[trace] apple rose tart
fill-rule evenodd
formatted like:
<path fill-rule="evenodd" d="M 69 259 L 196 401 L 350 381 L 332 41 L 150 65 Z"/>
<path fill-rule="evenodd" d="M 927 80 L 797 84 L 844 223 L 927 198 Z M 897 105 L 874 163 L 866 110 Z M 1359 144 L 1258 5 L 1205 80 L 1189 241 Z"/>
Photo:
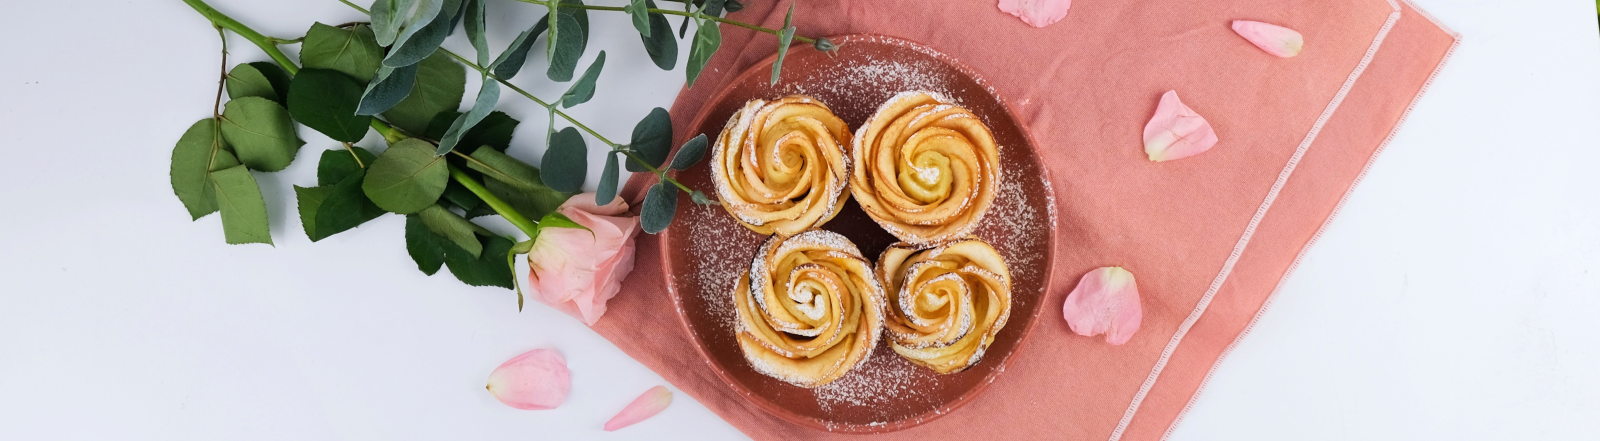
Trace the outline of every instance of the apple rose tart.
<path fill-rule="evenodd" d="M 845 147 L 852 139 L 848 127 L 826 105 L 807 96 L 792 95 L 774 101 L 752 100 L 730 118 L 714 145 L 712 176 L 722 205 L 743 225 L 761 234 L 793 235 L 820 225 L 831 219 L 845 202 L 849 165 Z"/>
<path fill-rule="evenodd" d="M 960 372 L 979 362 L 987 348 L 1006 323 L 1011 309 L 1011 277 L 1005 261 L 992 246 L 978 238 L 969 236 L 937 247 L 921 248 L 904 243 L 893 244 L 880 255 L 875 272 L 887 291 L 886 324 L 891 345 L 896 352 L 913 362 L 928 367 L 941 374 Z"/>
<path fill-rule="evenodd" d="M 857 132 L 852 151 L 855 167 L 851 176 L 851 193 L 870 217 L 902 241 L 920 245 L 930 245 L 960 238 L 970 234 L 990 206 L 999 186 L 1000 168 L 997 146 L 989 129 L 971 112 L 932 92 L 912 91 L 899 94 L 884 104 Z"/>
<path fill-rule="evenodd" d="M 819 230 L 810 230 L 788 238 L 777 235 L 770 236 L 759 248 L 746 274 L 740 278 L 733 292 L 733 299 L 738 318 L 736 337 L 746 358 L 757 371 L 800 387 L 813 388 L 832 382 L 867 360 L 880 335 L 883 318 L 884 292 L 869 263 L 849 240 L 835 233 Z"/>

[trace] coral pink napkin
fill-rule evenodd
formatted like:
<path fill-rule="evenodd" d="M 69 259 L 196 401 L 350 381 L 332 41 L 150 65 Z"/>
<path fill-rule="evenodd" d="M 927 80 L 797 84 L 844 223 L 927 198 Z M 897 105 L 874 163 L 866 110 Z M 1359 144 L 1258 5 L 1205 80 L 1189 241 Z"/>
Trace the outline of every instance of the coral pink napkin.
<path fill-rule="evenodd" d="M 804 36 L 873 32 L 917 41 L 958 58 L 984 76 L 1030 128 L 1050 169 L 1060 216 L 1055 281 L 1039 325 L 992 387 L 965 407 L 931 423 L 879 437 L 890 439 L 1161 439 L 1171 431 L 1226 351 L 1247 329 L 1396 128 L 1458 41 L 1455 35 L 1409 4 L 1386 0 L 1222 0 L 1202 2 L 1078 2 L 1061 22 L 1038 30 L 997 9 L 995 1 L 813 0 L 797 3 L 796 25 Z M 640 236 L 636 269 L 594 329 L 744 432 L 757 439 L 842 439 L 852 437 L 799 427 L 762 412 L 724 386 L 692 347 L 665 289 L 657 239 Z M 1137 274 L 1144 307 L 1143 326 L 1126 345 L 1110 346 L 1102 338 L 1075 336 L 1058 314 L 1065 295 L 1087 271 L 1102 266 L 1122 266 Z M 1143 151 L 1142 130 L 1167 90 L 1175 90 L 1214 126 L 1221 140 L 1211 151 L 1181 160 L 1152 164 Z M 723 46 L 693 89 L 682 92 L 671 111 L 679 143 L 693 135 L 686 128 L 706 100 L 737 73 L 775 52 L 775 37 L 726 28 Z M 1305 51 L 1287 60 L 1262 52 L 1229 28 L 1233 20 L 1254 20 L 1290 27 L 1305 35 Z M 734 15 L 743 20 L 779 27 L 789 2 L 760 1 Z M 638 201 L 652 176 L 638 175 L 623 193 Z"/>

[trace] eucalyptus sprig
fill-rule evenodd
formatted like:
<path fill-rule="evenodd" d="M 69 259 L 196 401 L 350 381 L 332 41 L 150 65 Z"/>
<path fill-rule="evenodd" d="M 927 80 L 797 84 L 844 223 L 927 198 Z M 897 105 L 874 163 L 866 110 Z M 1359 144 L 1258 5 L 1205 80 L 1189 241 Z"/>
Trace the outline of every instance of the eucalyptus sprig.
<path fill-rule="evenodd" d="M 733 0 L 666 0 L 685 4 L 682 11 L 657 8 L 653 0 L 628 0 L 627 6 L 591 6 L 579 0 L 514 0 L 545 7 L 548 12 L 496 55 L 486 42 L 488 0 L 376 0 L 370 9 L 338 0 L 368 15 L 369 21 L 337 25 L 313 24 L 302 38 L 266 37 L 199 0 L 183 0 L 214 25 L 223 37 L 223 71 L 212 115 L 193 124 L 173 149 L 171 172 L 173 189 L 194 220 L 219 211 L 228 244 L 272 243 L 265 201 L 252 172 L 274 172 L 287 168 L 305 142 L 298 137 L 296 122 L 326 135 L 341 145 L 320 154 L 316 186 L 294 188 L 304 233 L 316 242 L 389 213 L 406 215 L 406 248 L 421 272 L 432 275 L 446 265 L 458 279 L 470 285 L 514 288 L 515 255 L 527 253 L 543 228 L 582 228 L 554 210 L 579 189 L 586 178 L 587 135 L 608 149 L 595 202 L 604 205 L 617 197 L 621 169 L 657 175 L 641 206 L 642 229 L 653 234 L 671 225 L 680 190 L 698 204 L 718 203 L 675 179 L 670 172 L 687 169 L 704 158 L 708 140 L 702 133 L 685 143 L 671 159 L 672 124 L 666 109 L 656 108 L 637 124 L 626 144 L 613 141 L 561 110 L 591 101 L 607 57 L 603 50 L 579 76 L 577 69 L 589 38 L 588 11 L 617 11 L 629 14 L 653 63 L 665 71 L 676 68 L 678 45 L 666 16 L 684 16 L 681 37 L 691 22 L 695 24 L 685 81 L 691 88 L 721 43 L 720 26 L 726 24 L 778 36 L 780 55 L 793 40 L 811 44 L 820 51 L 834 47 L 826 40 L 795 36 L 792 5 L 783 29 L 770 29 L 722 17 L 744 6 Z M 540 170 L 507 154 L 518 120 L 494 108 L 506 88 L 542 106 L 549 118 Z M 543 37 L 548 57 L 547 79 L 572 83 L 560 98 L 544 100 L 509 82 L 525 67 L 527 55 Z M 261 48 L 274 61 L 245 63 L 228 68 L 225 30 L 234 32 Z M 527 239 L 502 236 L 480 226 L 474 219 L 496 214 L 518 228 Z M 465 57 L 439 47 L 459 26 L 475 51 Z M 467 66 L 479 75 L 482 84 L 467 112 L 458 112 L 465 94 Z M 380 133 L 389 147 L 377 155 L 357 145 L 372 129 Z M 301 44 L 298 64 L 277 47 L 286 44 Z M 771 81 L 778 81 L 781 54 Z"/>

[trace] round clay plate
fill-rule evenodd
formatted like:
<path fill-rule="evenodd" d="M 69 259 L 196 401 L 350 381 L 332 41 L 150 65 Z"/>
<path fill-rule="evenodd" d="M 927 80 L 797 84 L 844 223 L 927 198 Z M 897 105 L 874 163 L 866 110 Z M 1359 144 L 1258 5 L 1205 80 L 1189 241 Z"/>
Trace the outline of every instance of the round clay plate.
<path fill-rule="evenodd" d="M 1031 138 L 999 97 L 973 72 L 950 57 L 911 42 L 882 36 L 853 35 L 830 38 L 841 47 L 832 55 L 798 44 L 787 55 L 778 86 L 768 86 L 773 56 L 749 68 L 711 99 L 679 142 L 702 133 L 715 140 L 730 116 L 750 99 L 774 99 L 789 94 L 806 94 L 825 103 L 854 130 L 896 92 L 927 89 L 948 96 L 977 115 L 990 127 L 1000 147 L 1002 174 L 1000 193 L 974 234 L 994 245 L 1006 259 L 1014 280 L 1011 317 L 979 363 L 962 372 L 942 376 L 901 358 L 882 340 L 867 362 L 831 384 L 813 390 L 794 386 L 755 372 L 743 356 L 734 336 L 735 313 L 730 292 L 764 237 L 737 224 L 722 207 L 681 203 L 674 224 L 660 235 L 666 280 L 683 322 L 709 365 L 730 387 L 762 409 L 797 424 L 837 432 L 886 432 L 909 428 L 945 415 L 969 401 L 994 381 L 1039 316 L 1053 262 L 1055 212 L 1047 176 Z M 870 260 L 897 240 L 870 219 L 852 199 L 837 217 L 821 227 L 851 239 Z M 715 195 L 706 161 L 675 175 L 685 185 Z"/>

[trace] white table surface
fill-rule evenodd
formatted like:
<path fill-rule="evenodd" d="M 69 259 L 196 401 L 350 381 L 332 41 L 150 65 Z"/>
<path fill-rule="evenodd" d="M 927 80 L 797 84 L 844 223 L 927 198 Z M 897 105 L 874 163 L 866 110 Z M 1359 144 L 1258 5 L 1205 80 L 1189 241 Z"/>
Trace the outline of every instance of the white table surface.
<path fill-rule="evenodd" d="M 288 171 L 256 175 L 267 197 L 275 245 L 227 246 L 215 215 L 192 223 L 167 182 L 173 142 L 191 123 L 209 114 L 218 75 L 218 39 L 206 22 L 179 1 L 10 2 L 0 15 L 0 129 L 9 158 L 0 167 L 0 395 L 0 439 L 735 439 L 743 436 L 683 393 L 658 417 L 615 433 L 600 432 L 601 425 L 636 395 L 664 381 L 576 321 L 535 303 L 519 314 L 509 290 L 465 287 L 445 273 L 425 278 L 404 251 L 402 218 L 390 215 L 313 245 L 300 230 L 290 185 L 314 183 L 315 153 L 337 144 L 306 128 L 304 152 Z M 1254 330 L 1225 361 L 1173 439 L 1594 439 L 1600 425 L 1600 236 L 1600 31 L 1588 0 L 1417 0 L 1418 4 L 1463 34 L 1465 43 Z M 602 48 L 611 54 L 594 101 L 571 112 L 600 131 L 622 139 L 652 106 L 669 106 L 682 82 L 682 71 L 662 72 L 650 65 L 625 15 L 593 12 L 594 34 L 583 66 Z M 563 351 L 574 374 L 570 399 L 555 411 L 519 411 L 500 404 L 481 388 L 489 371 L 513 355 L 543 346 Z M 314 20 L 334 24 L 363 18 L 335 0 L 213 1 L 215 6 L 268 35 L 297 38 Z M 544 121 L 531 103 L 511 95 L 499 107 L 524 120 L 513 154 L 536 162 Z M 531 5 L 499 1 L 489 22 L 498 47 L 543 13 Z M 561 93 L 535 70 L 516 81 L 542 97 Z M 233 36 L 231 63 L 267 59 L 244 39 Z M 459 34 L 448 47 L 466 48 Z"/>

